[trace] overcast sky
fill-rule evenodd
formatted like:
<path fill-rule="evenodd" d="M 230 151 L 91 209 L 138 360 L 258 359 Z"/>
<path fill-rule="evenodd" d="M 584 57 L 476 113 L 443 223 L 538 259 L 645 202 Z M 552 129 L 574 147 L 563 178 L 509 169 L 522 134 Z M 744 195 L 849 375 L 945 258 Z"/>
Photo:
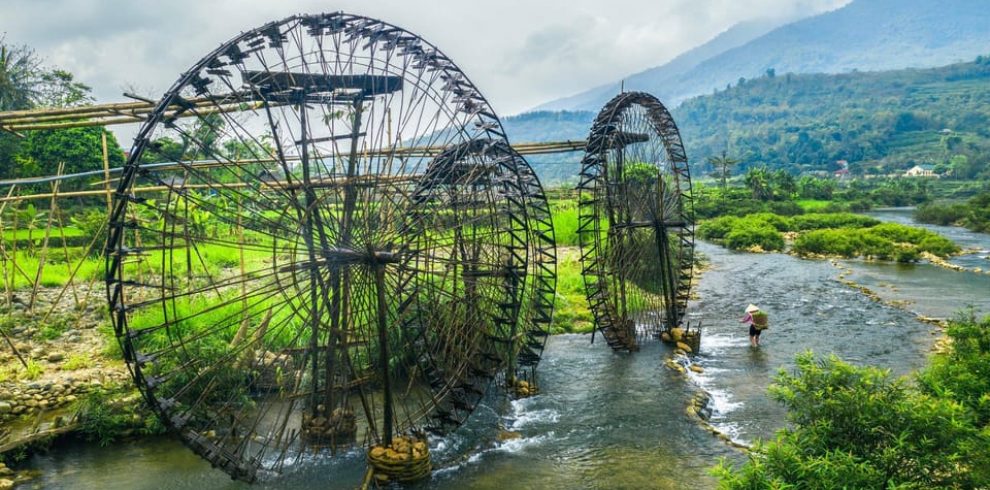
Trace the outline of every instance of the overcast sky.
<path fill-rule="evenodd" d="M 704 42 L 738 22 L 762 17 L 809 15 L 839 7 L 850 0 L 498 0 L 485 2 L 456 0 L 3 0 L 0 29 L 9 44 L 28 44 L 49 64 L 66 69 L 91 86 L 99 102 L 119 101 L 125 88 L 156 99 L 181 73 L 213 48 L 240 32 L 294 14 L 341 10 L 386 20 L 418 34 L 438 46 L 462 68 L 503 116 L 517 113 L 549 100 L 571 94 L 665 62 L 682 52 Z"/>

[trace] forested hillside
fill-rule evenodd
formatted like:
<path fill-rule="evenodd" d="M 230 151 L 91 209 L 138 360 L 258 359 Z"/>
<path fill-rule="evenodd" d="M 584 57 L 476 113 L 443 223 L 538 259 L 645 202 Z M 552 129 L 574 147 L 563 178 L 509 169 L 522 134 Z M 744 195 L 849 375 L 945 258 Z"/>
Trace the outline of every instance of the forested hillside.
<path fill-rule="evenodd" d="M 838 169 L 838 160 L 847 160 L 852 174 L 885 174 L 901 172 L 917 164 L 933 164 L 936 171 L 962 178 L 990 177 L 990 55 L 969 62 L 931 69 L 912 69 L 881 72 L 858 72 L 834 75 L 817 74 L 803 75 L 766 73 L 760 78 L 741 81 L 725 91 L 692 99 L 673 110 L 695 173 L 711 172 L 706 159 L 724 152 L 741 161 L 736 172 L 764 164 L 774 168 L 786 168 L 794 172 Z M 595 113 L 583 112 L 534 112 L 508 118 L 504 121 L 512 142 L 546 141 L 585 138 Z M 545 181 L 559 181 L 576 174 L 578 168 L 549 162 L 576 161 L 577 156 L 565 157 L 554 156 L 531 159 Z"/>
<path fill-rule="evenodd" d="M 723 92 L 688 100 L 674 111 L 692 161 L 698 163 L 725 151 L 742 161 L 742 168 L 758 164 L 799 169 L 837 169 L 836 160 L 847 160 L 853 173 L 887 173 L 904 170 L 916 164 L 934 164 L 939 172 L 952 170 L 957 177 L 973 177 L 987 173 L 987 160 L 990 155 L 990 57 L 980 57 L 976 61 L 932 69 L 832 75 L 777 75 L 771 72 L 756 80 L 745 81 Z"/>

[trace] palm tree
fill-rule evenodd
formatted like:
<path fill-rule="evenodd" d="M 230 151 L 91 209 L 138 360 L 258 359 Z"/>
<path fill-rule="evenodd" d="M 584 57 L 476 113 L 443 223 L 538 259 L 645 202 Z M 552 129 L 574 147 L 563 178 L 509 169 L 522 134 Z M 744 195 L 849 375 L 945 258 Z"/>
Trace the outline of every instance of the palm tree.
<path fill-rule="evenodd" d="M 733 158 L 727 157 L 727 152 L 723 151 L 720 157 L 716 156 L 710 157 L 707 159 L 708 163 L 714 167 L 721 169 L 721 186 L 724 195 L 727 184 L 727 177 L 729 172 L 729 168 L 739 162 L 739 160 Z"/>
<path fill-rule="evenodd" d="M 0 37 L 0 111 L 28 109 L 34 106 L 42 95 L 41 88 L 43 81 L 43 72 L 40 61 L 35 55 L 34 51 L 26 46 L 10 47 L 4 43 L 4 39 Z"/>
<path fill-rule="evenodd" d="M 765 201 L 771 199 L 773 194 L 771 184 L 772 177 L 770 172 L 765 165 L 749 169 L 745 176 L 745 182 L 748 188 L 752 191 L 752 195 L 754 199 Z"/>

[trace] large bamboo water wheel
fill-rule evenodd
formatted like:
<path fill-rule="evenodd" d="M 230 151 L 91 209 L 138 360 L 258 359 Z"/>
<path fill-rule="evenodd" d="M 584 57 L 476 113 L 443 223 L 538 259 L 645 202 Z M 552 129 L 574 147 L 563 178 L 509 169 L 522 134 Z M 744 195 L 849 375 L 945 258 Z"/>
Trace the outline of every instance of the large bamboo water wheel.
<path fill-rule="evenodd" d="M 511 378 L 533 369 L 542 351 L 552 310 L 555 277 L 552 229 L 546 199 L 532 170 L 508 144 L 492 108 L 455 64 L 433 45 L 394 25 L 365 17 L 338 13 L 292 17 L 242 33 L 196 63 L 166 92 L 138 134 L 116 191 L 107 250 L 107 286 L 114 327 L 137 385 L 159 416 L 191 449 L 239 480 L 278 471 L 307 452 L 326 450 L 328 455 L 355 444 L 369 447 L 369 464 L 393 468 L 397 479 L 429 473 L 426 433 L 444 434 L 466 420 L 499 371 Z"/>
<path fill-rule="evenodd" d="M 597 328 L 611 347 L 617 350 L 636 350 L 639 338 L 654 338 L 682 323 L 690 291 L 694 248 L 694 224 L 690 176 L 685 153 L 677 128 L 669 112 L 654 96 L 639 92 L 629 92 L 618 95 L 605 105 L 593 123 L 582 164 L 579 186 L 579 235 L 582 248 L 582 263 L 587 295 Z"/>

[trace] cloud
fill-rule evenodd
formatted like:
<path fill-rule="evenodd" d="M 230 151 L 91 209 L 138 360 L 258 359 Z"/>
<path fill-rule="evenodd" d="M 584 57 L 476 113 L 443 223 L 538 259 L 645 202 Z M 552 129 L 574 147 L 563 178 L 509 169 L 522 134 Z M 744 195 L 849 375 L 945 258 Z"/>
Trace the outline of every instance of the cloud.
<path fill-rule="evenodd" d="M 49 63 L 66 69 L 91 86 L 100 102 L 120 101 L 123 88 L 134 87 L 153 97 L 159 96 L 192 64 L 227 39 L 266 22 L 302 12 L 341 10 L 384 19 L 425 37 L 454 59 L 503 115 L 512 114 L 557 97 L 573 93 L 660 64 L 720 33 L 735 23 L 759 17 L 811 14 L 840 6 L 850 0 L 547 0 L 507 0 L 485 3 L 456 0 L 335 0 L 299 0 L 279 2 L 256 0 L 169 0 L 5 0 L 0 32 L 7 32 L 7 42 L 32 46 Z"/>

